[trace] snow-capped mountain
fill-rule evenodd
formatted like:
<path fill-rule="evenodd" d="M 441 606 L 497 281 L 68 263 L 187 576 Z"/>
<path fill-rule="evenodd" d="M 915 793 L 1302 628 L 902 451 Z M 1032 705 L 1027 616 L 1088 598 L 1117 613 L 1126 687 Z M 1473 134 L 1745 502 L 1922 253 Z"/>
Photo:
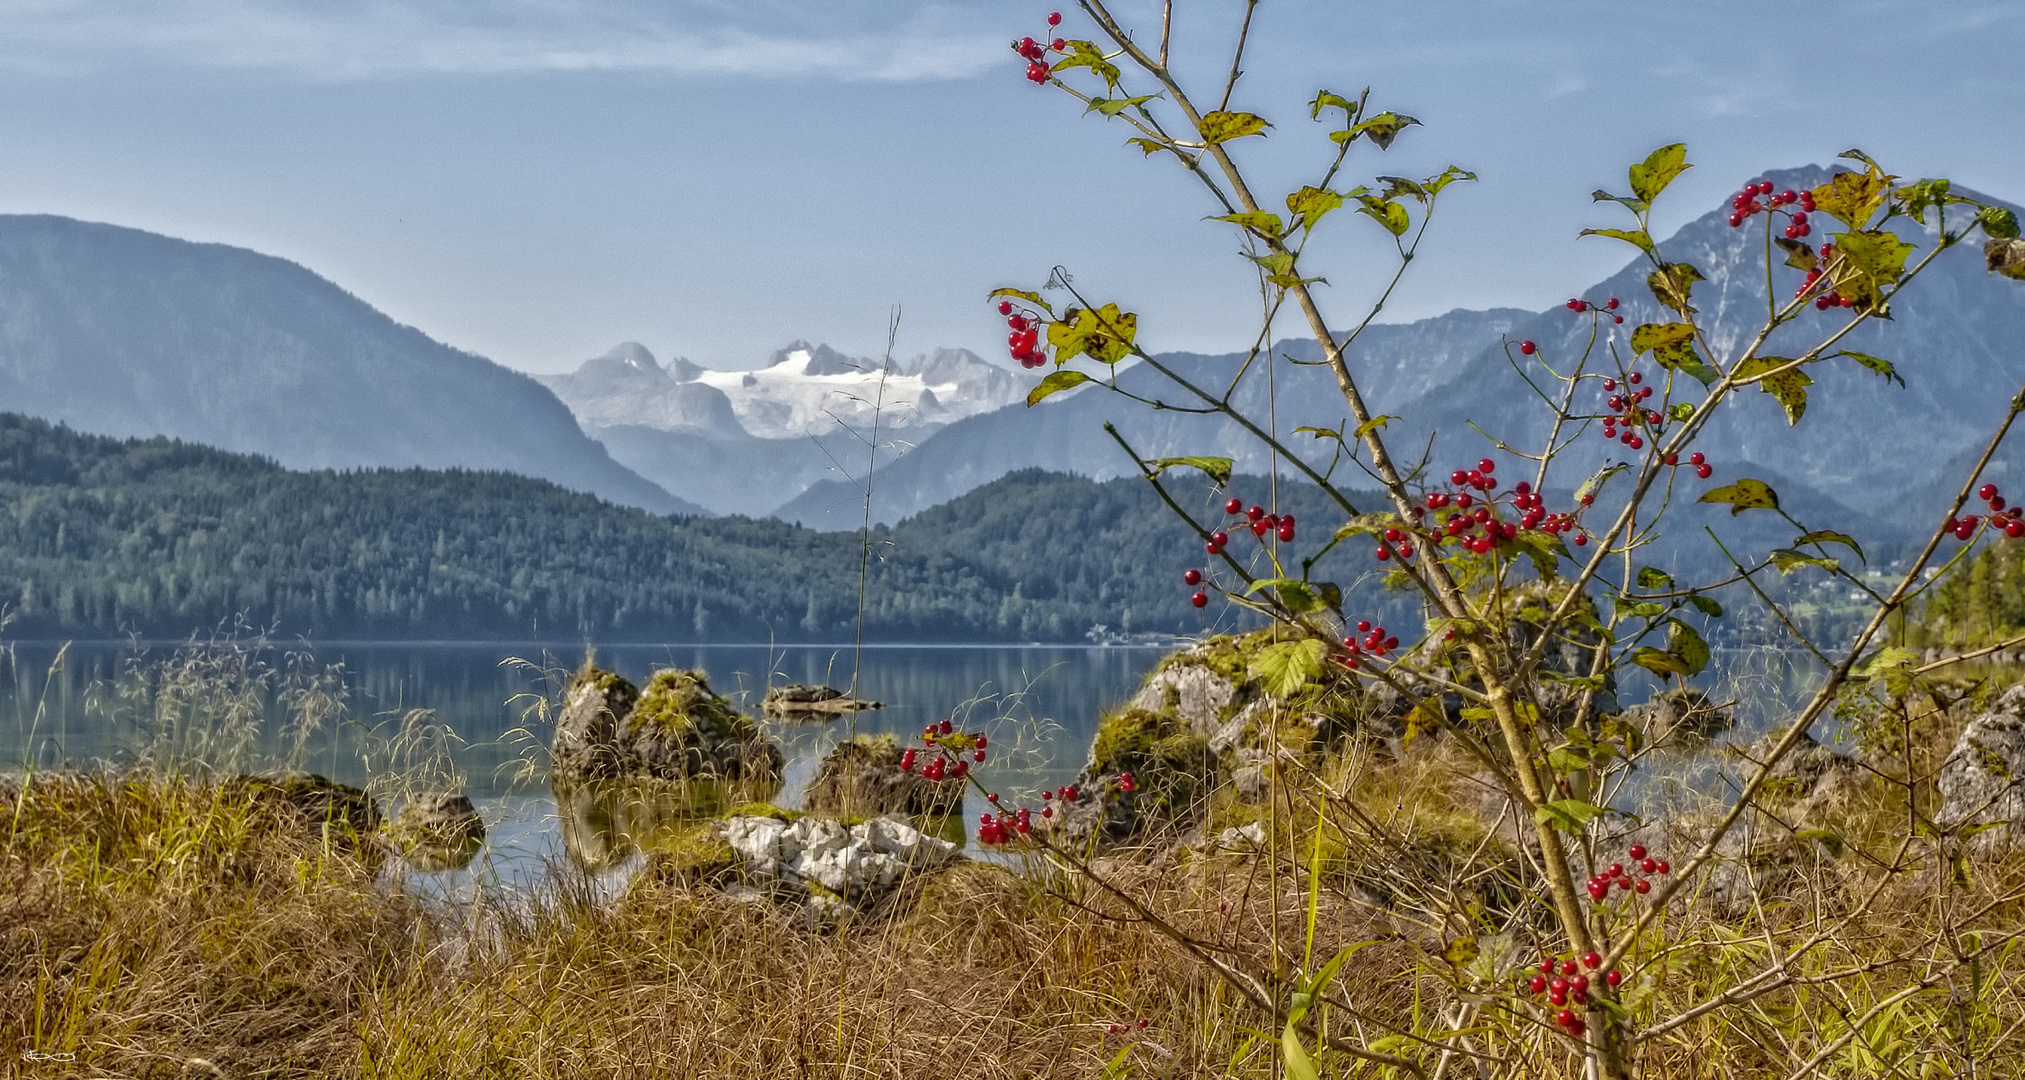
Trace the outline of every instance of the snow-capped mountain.
<path fill-rule="evenodd" d="M 943 349 L 887 365 L 876 359 L 848 357 L 827 346 L 798 341 L 775 352 L 766 367 L 749 371 L 710 370 L 678 356 L 663 367 L 643 345 L 629 341 L 565 374 L 543 380 L 570 408 L 589 435 L 603 442 L 617 460 L 718 513 L 766 514 L 823 479 L 842 479 L 862 472 L 876 420 L 882 465 L 949 423 L 1022 401 L 1036 379 L 990 363 L 965 350 Z"/>

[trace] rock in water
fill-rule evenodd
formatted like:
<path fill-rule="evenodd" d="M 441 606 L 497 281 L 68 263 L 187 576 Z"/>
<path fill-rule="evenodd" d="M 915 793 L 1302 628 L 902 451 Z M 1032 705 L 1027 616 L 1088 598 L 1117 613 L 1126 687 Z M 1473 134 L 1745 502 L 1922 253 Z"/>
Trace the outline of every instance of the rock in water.
<path fill-rule="evenodd" d="M 615 674 L 588 667 L 574 678 L 552 748 L 552 771 L 566 779 L 625 777 L 670 780 L 744 780 L 778 778 L 784 757 L 751 718 L 737 711 L 728 700 L 710 690 L 704 672 L 667 669 L 656 673 L 642 692 Z"/>
<path fill-rule="evenodd" d="M 326 835 L 339 836 L 355 841 L 377 831 L 382 823 L 382 815 L 376 800 L 365 790 L 314 774 L 289 773 L 278 776 L 242 775 L 226 780 L 221 789 L 224 794 L 283 807 L 303 822 L 313 838 Z"/>
<path fill-rule="evenodd" d="M 434 870 L 461 869 L 470 863 L 484 843 L 486 833 L 482 818 L 468 797 L 462 793 L 434 793 L 410 799 L 388 830 L 390 838 L 406 860 L 420 869 Z"/>
<path fill-rule="evenodd" d="M 1944 829 L 1986 824 L 1998 826 L 1978 833 L 1970 843 L 1980 851 L 2016 848 L 2025 838 L 2025 782 L 2025 686 L 2015 686 L 2005 691 L 1988 711 L 1973 716 L 1940 768 L 1936 786 L 1942 802 L 1935 819 Z"/>
<path fill-rule="evenodd" d="M 910 815 L 943 815 L 962 812 L 965 781 L 958 776 L 935 782 L 900 767 L 903 750 L 891 735 L 863 736 L 841 742 L 824 758 L 802 800 L 810 812 L 842 816 L 891 814 Z"/>

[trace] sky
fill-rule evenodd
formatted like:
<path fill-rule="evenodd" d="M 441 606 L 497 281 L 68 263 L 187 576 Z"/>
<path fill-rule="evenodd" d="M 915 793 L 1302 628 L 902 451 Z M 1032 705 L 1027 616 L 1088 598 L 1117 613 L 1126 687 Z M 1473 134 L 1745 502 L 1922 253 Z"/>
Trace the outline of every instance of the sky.
<path fill-rule="evenodd" d="M 1005 328 L 983 299 L 994 286 L 1040 284 L 1058 263 L 1087 291 L 1141 313 L 1141 341 L 1157 349 L 1235 349 L 1256 333 L 1257 290 L 1231 225 L 1200 220 L 1217 210 L 1183 169 L 1123 145 L 1130 132 L 1053 89 L 1029 85 L 1007 42 L 1045 30 L 1046 3 L 901 0 L 0 0 L 0 213 L 54 213 L 247 247 L 299 262 L 430 336 L 529 372 L 564 371 L 626 339 L 716 368 L 751 368 L 795 338 L 877 356 L 898 309 L 897 354 L 955 345 L 1002 358 Z M 1305 105 L 1322 88 L 1421 119 L 1385 153 L 1360 143 L 1337 185 L 1462 166 L 1480 180 L 1450 189 L 1416 263 L 1380 317 L 1401 322 L 1464 307 L 1550 307 L 1623 265 L 1627 249 L 1578 230 L 1626 224 L 1588 193 L 1624 187 L 1624 167 L 1658 145 L 1684 140 L 1694 163 L 1655 213 L 1660 234 L 1715 206 L 1760 170 L 1826 161 L 1855 145 L 1904 176 L 1943 176 L 2016 203 L 2025 196 L 2025 3 L 1861 0 L 1809 5 L 1486 0 L 1261 0 L 1232 106 L 1271 119 L 1269 135 L 1231 144 L 1271 198 L 1315 180 L 1333 148 Z M 1368 306 L 1393 268 L 1378 225 L 1344 213 L 1326 224 L 1303 265 L 1329 278 L 1324 300 L 1339 324 Z M 1192 97 L 1220 95 L 1242 0 L 1178 0 L 1172 61 Z M 1119 0 L 1113 9 L 1148 41 L 1158 37 L 1157 3 Z M 1065 7 L 1067 37 L 1092 36 L 1084 15 Z"/>

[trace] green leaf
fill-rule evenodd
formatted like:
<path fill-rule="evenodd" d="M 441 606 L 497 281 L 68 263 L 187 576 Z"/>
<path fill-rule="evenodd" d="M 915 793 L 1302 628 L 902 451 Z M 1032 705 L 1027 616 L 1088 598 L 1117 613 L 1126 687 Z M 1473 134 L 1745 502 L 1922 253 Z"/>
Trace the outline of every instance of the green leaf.
<path fill-rule="evenodd" d="M 2001 206 L 1987 206 L 1980 211 L 1976 219 L 1983 228 L 1987 236 L 1993 239 L 2015 239 L 2020 237 L 2020 228 L 2017 216 L 2010 208 Z"/>
<path fill-rule="evenodd" d="M 1747 509 L 1762 508 L 1778 510 L 1779 504 L 1775 491 L 1761 481 L 1747 478 L 1712 490 L 1702 495 L 1698 501 L 1703 503 L 1730 504 L 1732 508 L 1731 512 L 1734 517 Z"/>
<path fill-rule="evenodd" d="M 1677 422 L 1684 422 L 1690 420 L 1695 414 L 1695 406 L 1689 402 L 1678 402 L 1668 407 L 1665 415 Z"/>
<path fill-rule="evenodd" d="M 1275 214 L 1263 211 L 1254 211 L 1217 216 L 1206 219 L 1236 223 L 1270 239 L 1279 237 L 1283 231 L 1281 218 Z"/>
<path fill-rule="evenodd" d="M 1148 464 L 1148 474 L 1156 477 L 1172 467 L 1194 468 L 1205 473 L 1218 488 L 1230 483 L 1234 465 L 1230 458 L 1195 456 L 1159 459 Z"/>
<path fill-rule="evenodd" d="M 1685 159 L 1685 144 L 1672 144 L 1653 151 L 1643 163 L 1632 165 L 1629 170 L 1629 183 L 1634 195 L 1649 204 L 1682 172 L 1691 166 Z"/>
<path fill-rule="evenodd" d="M 1137 1043 L 1128 1041 L 1109 1062 L 1099 1075 L 1099 1080 L 1123 1080 L 1129 1056 Z"/>
<path fill-rule="evenodd" d="M 1693 284 L 1706 279 L 1693 265 L 1682 263 L 1667 263 L 1646 278 L 1648 286 L 1660 303 L 1686 316 L 1696 312 L 1690 301 Z"/>
<path fill-rule="evenodd" d="M 1388 111 L 1371 117 L 1354 125 L 1347 134 L 1350 139 L 1362 134 L 1382 150 L 1388 149 L 1397 136 L 1405 127 L 1419 125 L 1419 121 L 1412 117 L 1393 113 Z"/>
<path fill-rule="evenodd" d="M 1617 473 L 1627 469 L 1628 465 L 1620 462 L 1604 466 L 1581 484 L 1574 495 L 1578 503 L 1587 498 L 1592 498 L 1598 494 L 1608 479 Z"/>
<path fill-rule="evenodd" d="M 1807 388 L 1813 381 L 1796 367 L 1787 367 L 1795 362 L 1787 357 L 1762 356 L 1747 358 L 1733 369 L 1732 376 L 1739 382 L 1754 378 L 1761 391 L 1774 397 L 1788 416 L 1789 426 L 1796 425 L 1805 412 L 1807 405 Z M 1777 374 L 1764 374 L 1775 370 Z M 1776 371 L 1782 367 L 1788 370 Z"/>
<path fill-rule="evenodd" d="M 1987 270 L 2014 279 L 2025 280 L 2025 239 L 2009 238 L 1989 239 L 1984 246 Z"/>
<path fill-rule="evenodd" d="M 1669 619 L 1668 624 L 1668 652 L 1683 661 L 1688 668 L 1688 675 L 1698 674 L 1706 668 L 1710 658 L 1709 647 L 1697 631 L 1690 625 L 1678 619 Z"/>
<path fill-rule="evenodd" d="M 1836 174 L 1826 183 L 1814 188 L 1812 192 L 1817 209 L 1842 221 L 1851 229 L 1861 229 L 1884 203 L 1889 191 L 1891 178 L 1885 175 L 1872 164 L 1865 172 L 1845 172 Z"/>
<path fill-rule="evenodd" d="M 1310 432 L 1318 439 L 1330 438 L 1340 442 L 1344 439 L 1341 433 L 1335 429 L 1309 426 L 1301 426 L 1294 429 L 1295 433 Z"/>
<path fill-rule="evenodd" d="M 1335 539 L 1342 540 L 1365 534 L 1373 533 L 1400 526 L 1398 517 L 1390 513 L 1366 513 L 1355 516 L 1339 528 L 1335 534 Z"/>
<path fill-rule="evenodd" d="M 1277 252 L 1272 254 L 1261 256 L 1247 254 L 1246 257 L 1264 269 L 1270 276 L 1281 276 L 1291 274 L 1296 259 L 1292 252 Z"/>
<path fill-rule="evenodd" d="M 1255 580 L 1246 591 L 1247 596 L 1269 587 L 1274 589 L 1282 603 L 1295 614 L 1306 614 L 1321 610 L 1327 605 L 1307 583 L 1295 579 L 1274 578 Z"/>
<path fill-rule="evenodd" d="M 1580 834 L 1585 824 L 1604 815 L 1604 809 L 1584 801 L 1573 799 L 1565 799 L 1548 802 L 1535 810 L 1535 820 L 1570 834 Z"/>
<path fill-rule="evenodd" d="M 1631 344 L 1635 353 L 1651 352 L 1657 362 L 1666 367 L 1680 370 L 1706 385 L 1713 383 L 1721 375 L 1698 355 L 1694 347 L 1694 329 L 1690 324 L 1676 322 L 1665 324 L 1644 324 L 1636 328 L 1631 335 Z"/>
<path fill-rule="evenodd" d="M 1168 144 L 1151 138 L 1141 137 L 1134 137 L 1127 140 L 1128 144 L 1140 147 L 1146 156 L 1150 156 L 1154 153 L 1166 150 L 1174 150 L 1178 156 L 1181 152 Z"/>
<path fill-rule="evenodd" d="M 1902 277 L 1906 260 L 1915 247 L 1888 231 L 1838 233 L 1835 259 L 1831 260 L 1829 270 L 1836 289 L 1860 311 L 1874 311 L 1883 304 L 1883 291 Z"/>
<path fill-rule="evenodd" d="M 1129 355 L 1136 332 L 1137 314 L 1120 312 L 1116 304 L 1108 304 L 1099 309 L 1070 309 L 1062 319 L 1048 324 L 1048 344 L 1055 349 L 1055 362 L 1059 365 L 1078 355 L 1086 355 L 1105 364 L 1115 364 Z"/>
<path fill-rule="evenodd" d="M 1663 677 L 1674 675 L 1686 676 L 1692 673 L 1690 666 L 1685 659 L 1670 652 L 1651 647 L 1639 647 L 1631 657 L 1632 662 Z"/>
<path fill-rule="evenodd" d="M 1619 617 L 1638 617 L 1647 618 L 1664 614 L 1668 609 L 1667 605 L 1659 602 L 1628 597 L 1617 597 L 1615 605 Z"/>
<path fill-rule="evenodd" d="M 1425 205 L 1428 195 L 1427 190 L 1418 182 L 1407 178 L 1395 176 L 1380 176 L 1375 179 L 1385 182 L 1386 186 L 1380 197 L 1389 200 L 1396 199 L 1402 196 L 1410 197 Z"/>
<path fill-rule="evenodd" d="M 1793 547 L 1797 548 L 1805 544 L 1837 543 L 1848 547 L 1857 554 L 1860 560 L 1867 563 L 1867 559 L 1856 541 L 1851 537 L 1843 533 L 1831 530 L 1815 530 L 1798 537 L 1793 543 Z"/>
<path fill-rule="evenodd" d="M 1281 1035 L 1282 1053 L 1286 1075 L 1291 1080 L 1319 1080 L 1319 1074 L 1303 1046 L 1294 1022 L 1290 1020 Z"/>
<path fill-rule="evenodd" d="M 1298 641 L 1281 642 L 1262 648 L 1247 665 L 1247 675 L 1271 696 L 1284 698 L 1294 693 L 1322 674 L 1325 645 L 1318 639 L 1306 639 Z"/>
<path fill-rule="evenodd" d="M 1381 429 L 1397 418 L 1390 415 L 1379 415 L 1366 420 L 1357 427 L 1353 434 L 1354 438 L 1361 439 L 1373 431 Z"/>
<path fill-rule="evenodd" d="M 1865 367 L 1879 374 L 1890 381 L 1896 381 L 1902 386 L 1906 385 L 1891 363 L 1882 359 L 1866 354 L 1849 350 L 1840 350 L 1827 358 L 1848 357 Z"/>
<path fill-rule="evenodd" d="M 1358 197 L 1362 206 L 1359 212 L 1371 217 L 1385 227 L 1395 236 L 1402 235 L 1410 226 L 1410 219 L 1407 211 L 1402 205 L 1382 199 L 1376 196 L 1366 195 Z"/>
<path fill-rule="evenodd" d="M 1027 404 L 1030 408 L 1052 394 L 1092 381 L 1088 375 L 1076 370 L 1062 369 L 1049 374 L 1027 395 Z"/>
<path fill-rule="evenodd" d="M 1345 196 L 1333 191 L 1309 186 L 1305 186 L 1297 191 L 1288 195 L 1285 201 L 1290 214 L 1300 219 L 1304 229 L 1312 230 L 1322 217 L 1342 205 Z"/>
<path fill-rule="evenodd" d="M 1636 576 L 1636 582 L 1639 587 L 1649 589 L 1658 589 L 1670 586 L 1675 582 L 1670 575 L 1653 567 L 1646 566 L 1639 569 Z"/>
<path fill-rule="evenodd" d="M 1052 316 L 1053 312 L 1050 304 L 1037 292 L 1008 287 L 991 290 L 987 299 L 997 299 L 1007 297 L 1022 299 L 1047 312 Z"/>
<path fill-rule="evenodd" d="M 1929 207 L 1938 207 L 1951 203 L 1966 201 L 1950 193 L 1951 183 L 1945 179 L 1924 179 L 1904 186 L 1893 194 L 1894 199 L 1908 215 L 1921 224 L 1925 224 L 1924 210 Z"/>
<path fill-rule="evenodd" d="M 1618 239 L 1631 244 L 1648 253 L 1655 252 L 1655 245 L 1645 230 L 1627 230 L 1610 228 L 1608 229 L 1584 229 L 1578 235 L 1584 236 L 1595 235 Z"/>
<path fill-rule="evenodd" d="M 1551 580 L 1557 576 L 1559 559 L 1573 560 L 1564 543 L 1559 537 L 1541 530 L 1522 530 L 1514 540 L 1520 549 L 1532 562 L 1536 571 L 1543 580 Z"/>
<path fill-rule="evenodd" d="M 1644 200 L 1633 197 L 1627 197 L 1613 195 L 1602 189 L 1598 189 L 1592 192 L 1592 201 L 1611 201 L 1619 203 L 1634 213 L 1642 213 L 1649 208 L 1649 204 Z"/>
<path fill-rule="evenodd" d="M 1475 173 L 1454 166 L 1450 166 L 1440 173 L 1421 182 L 1430 196 L 1437 195 L 1447 186 L 1455 182 L 1464 181 L 1474 182 L 1477 178 Z"/>
<path fill-rule="evenodd" d="M 1128 108 L 1137 107 L 1160 96 L 1159 94 L 1114 99 L 1092 98 L 1086 108 L 1086 112 L 1097 111 L 1108 117 L 1115 117 Z"/>
<path fill-rule="evenodd" d="M 1770 555 L 1773 565 L 1784 574 L 1789 574 L 1808 566 L 1815 566 L 1834 573 L 1839 567 L 1839 563 L 1835 560 L 1792 549 L 1776 549 Z"/>
<path fill-rule="evenodd" d="M 1711 617 L 1721 617 L 1724 612 L 1720 603 L 1708 596 L 1698 593 L 1693 593 L 1687 598 L 1689 603 L 1702 613 Z"/>
<path fill-rule="evenodd" d="M 1325 89 L 1319 92 L 1310 103 L 1311 119 L 1318 119 L 1324 108 L 1337 108 L 1344 112 L 1346 122 L 1355 118 L 1359 108 L 1359 104 Z"/>
<path fill-rule="evenodd" d="M 1205 143 L 1213 145 L 1248 136 L 1261 135 L 1270 124 L 1261 117 L 1248 113 L 1224 111 L 1215 111 L 1203 115 L 1198 129 Z"/>

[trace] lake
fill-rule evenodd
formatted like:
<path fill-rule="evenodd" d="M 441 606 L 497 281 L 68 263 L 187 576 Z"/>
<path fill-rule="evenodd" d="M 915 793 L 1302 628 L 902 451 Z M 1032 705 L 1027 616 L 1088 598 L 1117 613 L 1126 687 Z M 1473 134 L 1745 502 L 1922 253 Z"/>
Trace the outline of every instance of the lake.
<path fill-rule="evenodd" d="M 661 646 L 609 645 L 596 648 L 596 661 L 641 685 L 659 667 L 701 668 L 714 688 L 754 714 L 767 687 L 800 681 L 850 689 L 855 666 L 859 696 L 885 702 L 884 708 L 823 722 L 762 721 L 787 756 L 785 782 L 774 801 L 793 808 L 824 753 L 853 733 L 891 733 L 905 740 L 945 716 L 992 737 L 991 780 L 1011 794 L 1067 783 L 1083 765 L 1100 713 L 1130 696 L 1165 650 L 1148 647 L 865 646 Z M 583 659 L 583 648 L 523 643 L 323 643 L 310 647 L 254 641 L 230 651 L 242 658 L 205 670 L 215 684 L 266 678 L 272 691 L 337 666 L 344 687 L 343 710 L 296 755 L 305 768 L 356 784 L 389 765 L 412 768 L 419 760 L 412 746 L 389 745 L 413 709 L 431 710 L 439 728 L 433 741 L 488 820 L 489 843 L 484 860 L 465 871 L 438 875 L 446 886 L 493 877 L 523 883 L 562 855 L 558 813 L 540 768 L 549 733 L 534 703 L 555 700 L 568 672 Z M 132 674 L 175 656 L 177 644 L 17 642 L 0 651 L 0 769 L 131 759 L 149 738 L 121 686 L 135 686 Z M 281 712 L 269 702 L 261 748 L 267 761 L 288 756 Z M 257 767 L 264 755 L 248 752 L 245 761 Z M 257 652 L 258 668 L 243 660 Z"/>

